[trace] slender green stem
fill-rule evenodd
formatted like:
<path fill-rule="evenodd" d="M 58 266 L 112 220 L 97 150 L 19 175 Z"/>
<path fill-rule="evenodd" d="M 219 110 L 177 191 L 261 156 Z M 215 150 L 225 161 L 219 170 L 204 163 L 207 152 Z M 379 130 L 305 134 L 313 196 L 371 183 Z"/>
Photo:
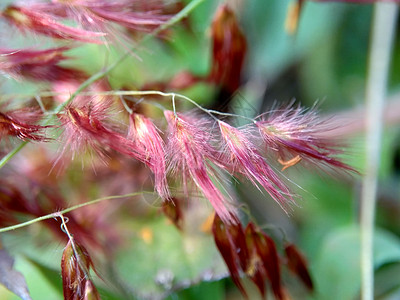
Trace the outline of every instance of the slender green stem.
<path fill-rule="evenodd" d="M 204 108 L 194 100 L 188 97 L 181 94 L 170 92 L 164 92 L 152 90 L 150 91 L 107 91 L 95 93 L 93 92 L 83 92 L 79 95 L 93 95 L 93 94 L 105 96 L 142 96 L 155 95 L 165 97 L 170 97 L 172 100 L 173 111 L 176 112 L 175 105 L 175 99 L 179 99 L 187 101 L 206 113 L 213 117 L 213 114 L 226 116 L 231 117 L 239 117 L 251 122 L 255 122 L 254 119 L 244 116 L 231 113 L 226 113 Z"/>
<path fill-rule="evenodd" d="M 24 141 L 16 147 L 6 155 L 0 160 L 0 169 L 13 157 L 29 143 L 28 141 Z"/>
<path fill-rule="evenodd" d="M 112 64 L 103 70 L 95 74 L 82 83 L 76 91 L 70 96 L 68 100 L 58 106 L 54 111 L 55 114 L 61 112 L 65 106 L 69 104 L 74 98 L 93 83 L 99 80 L 104 77 L 108 74 L 127 58 L 137 46 L 136 46 L 131 49 L 127 51 L 121 56 Z M 149 40 L 163 31 L 169 28 L 177 23 L 187 16 L 198 6 L 206 0 L 194 0 L 187 5 L 178 13 L 151 33 L 147 34 L 140 42 L 139 45 Z M 21 150 L 29 143 L 23 142 L 14 149 L 4 157 L 0 161 L 0 169 L 15 155 Z M 50 116 L 44 123 L 44 125 L 49 125 L 52 119 Z"/>
<path fill-rule="evenodd" d="M 382 125 L 384 105 L 384 100 L 386 95 L 386 91 L 390 57 L 397 15 L 397 5 L 393 3 L 375 3 L 372 30 L 368 74 L 366 89 L 367 115 L 366 158 L 366 167 L 362 191 L 360 219 L 361 227 L 361 294 L 363 300 L 372 300 L 374 296 L 374 276 L 373 253 L 373 238 L 378 175 L 380 156 L 380 148 L 382 136 Z"/>
<path fill-rule="evenodd" d="M 57 212 L 51 213 L 31 220 L 18 224 L 11 226 L 0 228 L 0 233 L 9 231 L 24 227 L 35 223 L 49 219 L 60 217 L 60 216 L 72 211 L 86 206 L 95 204 L 103 201 L 115 199 L 119 199 L 136 196 L 144 194 L 154 194 L 154 192 L 146 191 L 140 191 L 142 192 L 129 193 L 129 194 L 109 196 L 96 199 L 83 203 L 75 205 Z"/>

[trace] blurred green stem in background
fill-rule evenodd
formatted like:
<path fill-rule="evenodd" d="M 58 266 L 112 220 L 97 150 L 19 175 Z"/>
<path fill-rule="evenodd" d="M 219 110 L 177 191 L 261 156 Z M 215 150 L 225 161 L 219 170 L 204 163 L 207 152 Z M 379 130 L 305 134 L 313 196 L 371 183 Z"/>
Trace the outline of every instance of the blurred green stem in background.
<path fill-rule="evenodd" d="M 377 179 L 379 166 L 381 147 L 383 119 L 384 99 L 385 100 L 392 45 L 396 23 L 398 7 L 396 3 L 375 3 L 372 27 L 369 59 L 368 66 L 368 75 L 366 87 L 367 122 L 366 143 L 366 160 L 365 173 L 363 181 L 361 204 L 361 280 L 361 296 L 363 300 L 372 300 L 374 295 L 373 237 L 375 213 L 377 185 Z"/>
<path fill-rule="evenodd" d="M 107 200 L 120 199 L 124 199 L 128 197 L 134 197 L 139 195 L 148 194 L 154 194 L 154 192 L 142 191 L 138 192 L 130 193 L 129 194 L 109 196 L 96 199 L 86 202 L 78 204 L 62 210 L 42 216 L 25 222 L 10 226 L 6 227 L 0 228 L 0 233 L 9 231 L 21 228 L 38 222 L 54 218 L 55 219 L 59 217 L 62 218 L 62 215 L 67 213 L 85 206 L 91 205 Z"/>

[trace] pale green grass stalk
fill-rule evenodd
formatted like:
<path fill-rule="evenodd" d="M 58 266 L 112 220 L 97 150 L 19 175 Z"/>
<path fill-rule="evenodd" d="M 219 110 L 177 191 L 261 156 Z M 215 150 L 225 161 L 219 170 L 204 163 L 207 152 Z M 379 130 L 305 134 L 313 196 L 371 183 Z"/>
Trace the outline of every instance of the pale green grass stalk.
<path fill-rule="evenodd" d="M 392 45 L 396 23 L 397 15 L 397 4 L 393 3 L 376 3 L 374 9 L 369 59 L 368 64 L 368 74 L 366 87 L 367 121 L 366 144 L 366 162 L 365 175 L 363 179 L 360 222 L 361 224 L 361 295 L 363 300 L 373 300 L 374 294 L 374 276 L 373 253 L 373 240 L 378 174 L 381 150 L 383 119 L 384 101 L 386 93 Z"/>

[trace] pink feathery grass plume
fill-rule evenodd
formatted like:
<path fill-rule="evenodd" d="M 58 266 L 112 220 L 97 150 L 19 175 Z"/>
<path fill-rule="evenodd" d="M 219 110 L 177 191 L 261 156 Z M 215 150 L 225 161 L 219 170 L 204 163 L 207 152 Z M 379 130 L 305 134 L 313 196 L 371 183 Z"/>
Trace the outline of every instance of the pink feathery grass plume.
<path fill-rule="evenodd" d="M 71 237 L 63 253 L 61 263 L 61 272 L 63 284 L 63 289 L 64 299 L 78 300 L 83 299 L 88 299 L 99 300 L 100 297 L 91 279 L 90 272 L 90 268 L 94 268 L 93 262 L 90 257 L 89 254 L 85 248 Z"/>
<path fill-rule="evenodd" d="M 129 38 L 127 33 L 122 29 L 133 30 L 136 32 L 150 32 L 167 21 L 172 16 L 163 13 L 165 4 L 160 1 L 156 1 L 151 5 L 144 5 L 142 1 L 132 0 L 113 1 L 97 0 L 76 0 L 72 1 L 56 0 L 49 3 L 34 3 L 29 8 L 38 13 L 42 12 L 49 16 L 53 16 L 54 19 L 63 18 L 73 20 L 82 28 L 89 32 L 104 35 L 108 40 L 120 42 Z"/>
<path fill-rule="evenodd" d="M 255 123 L 259 130 L 261 136 L 265 143 L 268 152 L 272 151 L 277 154 L 278 160 L 283 166 L 283 170 L 303 160 L 313 165 L 339 169 L 348 171 L 357 172 L 352 167 L 340 161 L 335 156 L 342 153 L 338 145 L 332 141 L 323 137 L 324 132 L 329 131 L 329 123 L 319 120 L 317 113 L 314 109 L 306 110 L 299 106 L 294 108 L 292 104 L 287 107 L 282 109 L 278 109 L 269 114 L 262 115 L 259 120 Z"/>
<path fill-rule="evenodd" d="M 59 22 L 57 16 L 48 14 L 42 11 L 35 11 L 34 7 L 26 7 L 10 5 L 1 14 L 8 22 L 14 25 L 24 33 L 27 32 L 32 32 L 58 39 L 79 41 L 82 42 L 101 44 L 105 42 L 100 39 L 107 34 L 100 32 L 87 31 L 83 29 L 67 26 Z"/>
<path fill-rule="evenodd" d="M 258 182 L 282 208 L 287 211 L 288 205 L 293 199 L 289 190 L 279 177 L 268 164 L 258 151 L 255 145 L 247 137 L 254 135 L 250 132 L 245 132 L 231 126 L 223 121 L 219 121 L 219 125 L 225 149 L 223 152 L 223 160 L 225 160 L 232 164 L 234 169 L 233 171 L 241 174 L 248 178 L 256 187 Z"/>
<path fill-rule="evenodd" d="M 215 185 L 211 177 L 216 180 L 218 177 L 210 162 L 216 163 L 216 151 L 210 143 L 213 139 L 212 132 L 210 132 L 210 125 L 203 119 L 176 114 L 171 111 L 165 111 L 164 113 L 168 123 L 169 131 L 167 151 L 170 161 L 168 169 L 173 174 L 182 174 L 185 185 L 188 179 L 192 180 L 210 202 L 221 219 L 228 223 L 234 221 L 232 218 L 232 207 L 219 189 Z"/>
<path fill-rule="evenodd" d="M 44 135 L 44 130 L 50 126 L 43 126 L 34 124 L 41 118 L 41 114 L 38 110 L 24 109 L 18 109 L 5 112 L 0 112 L 0 142 L 5 136 L 16 137 L 22 140 L 28 140 L 41 142 L 49 140 Z"/>
<path fill-rule="evenodd" d="M 146 164 L 155 175 L 155 189 L 163 199 L 169 199 L 170 197 L 166 175 L 166 171 L 165 152 L 163 139 L 161 137 L 158 130 L 152 122 L 141 114 L 134 113 L 130 115 L 130 123 L 128 135 L 128 138 L 132 139 L 136 146 L 136 151 L 139 152 L 144 159 Z"/>
<path fill-rule="evenodd" d="M 166 169 L 164 143 L 155 125 L 147 118 L 139 114 L 132 114 L 130 117 L 130 125 L 127 135 L 124 131 L 112 118 L 112 114 L 113 98 L 99 96 L 91 97 L 83 95 L 78 95 L 71 104 L 67 105 L 64 112 L 58 115 L 63 131 L 61 138 L 65 145 L 59 157 L 69 149 L 73 154 L 86 151 L 94 151 L 105 163 L 111 150 L 136 159 L 144 164 L 154 173 L 155 179 L 154 188 L 163 199 L 169 199 L 170 195 L 166 177 Z M 80 84 L 77 82 L 70 82 L 66 84 L 62 83 L 53 86 L 54 91 L 61 92 L 65 94 L 56 97 L 56 101 L 62 103 L 67 100 L 68 96 L 65 92 L 69 90 L 73 91 Z M 101 92 L 106 90 L 108 86 L 101 81 L 99 84 L 90 86 L 89 90 L 94 92 Z"/>
<path fill-rule="evenodd" d="M 15 49 L 0 49 L 0 71 L 17 79 L 23 78 L 35 81 L 45 81 L 52 82 L 76 80 L 85 78 L 87 76 L 81 71 L 76 69 L 59 66 L 58 63 L 69 58 L 64 56 L 64 52 L 70 49 L 69 47 L 59 47 L 43 50 Z"/>
<path fill-rule="evenodd" d="M 81 1 L 87 3 L 82 6 L 84 6 L 92 11 L 96 15 L 106 20 L 116 23 L 123 27 L 135 30 L 146 31 L 153 29 L 163 23 L 171 17 L 169 16 L 158 13 L 162 8 L 161 6 L 157 9 L 141 11 L 141 5 L 137 2 L 131 0 L 113 1 L 95 0 L 97 1 Z"/>
<path fill-rule="evenodd" d="M 65 141 L 64 153 L 69 148 L 74 154 L 81 151 L 90 150 L 94 150 L 104 160 L 107 156 L 107 152 L 112 149 L 118 152 L 138 159 L 145 162 L 145 158 L 139 153 L 135 151 L 136 147 L 135 143 L 120 134 L 110 121 L 109 113 L 111 105 L 110 100 L 102 98 L 100 102 L 93 99 L 87 102 L 80 102 L 74 101 L 66 107 L 64 112 L 58 115 L 58 117 L 64 130 L 61 138 Z"/>

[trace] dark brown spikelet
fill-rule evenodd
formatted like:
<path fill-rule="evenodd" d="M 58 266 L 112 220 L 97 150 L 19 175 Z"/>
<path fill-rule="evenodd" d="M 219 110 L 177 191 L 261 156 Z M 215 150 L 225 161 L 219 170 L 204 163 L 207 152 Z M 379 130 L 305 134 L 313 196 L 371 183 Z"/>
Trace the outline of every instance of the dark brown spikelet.
<path fill-rule="evenodd" d="M 232 280 L 238 288 L 244 297 L 248 297 L 240 279 L 240 271 L 238 263 L 238 259 L 237 255 L 236 248 L 232 240 L 232 237 L 230 233 L 228 228 L 232 223 L 226 225 L 216 213 L 212 227 L 212 231 L 216 245 L 227 266 L 231 276 Z"/>
<path fill-rule="evenodd" d="M 263 266 L 265 272 L 269 280 L 271 287 L 276 299 L 283 300 L 284 296 L 280 273 L 279 258 L 275 245 L 274 241 L 269 237 L 258 229 L 253 223 L 249 223 L 246 229 L 246 233 L 248 237 L 252 239 L 258 255 L 261 259 Z"/>
<path fill-rule="evenodd" d="M 285 247 L 285 252 L 287 260 L 288 269 L 293 272 L 311 292 L 314 288 L 312 279 L 308 270 L 307 264 L 306 260 L 301 252 L 297 248 L 294 244 L 287 244 Z"/>
<path fill-rule="evenodd" d="M 100 297 L 97 290 L 93 284 L 89 279 L 87 282 L 86 280 L 85 289 L 84 300 L 96 300 L 100 299 Z"/>
<path fill-rule="evenodd" d="M 267 276 L 265 272 L 261 258 L 258 253 L 253 236 L 253 233 L 250 227 L 251 226 L 247 226 L 245 232 L 246 242 L 247 250 L 248 248 L 249 259 L 247 267 L 244 270 L 248 276 L 258 288 L 263 298 L 265 298 L 266 292 L 265 281 Z"/>
<path fill-rule="evenodd" d="M 233 222 L 226 227 L 227 231 L 227 232 L 230 236 L 234 247 L 234 250 L 239 260 L 240 267 L 244 271 L 246 270 L 249 263 L 249 251 L 246 243 L 246 239 L 244 231 L 241 224 L 235 215 L 233 218 L 234 222 Z"/>
<path fill-rule="evenodd" d="M 67 300 L 81 300 L 92 299 L 99 300 L 100 298 L 96 289 L 91 280 L 89 271 L 91 266 L 93 269 L 93 263 L 86 249 L 75 241 L 70 239 L 63 253 L 61 263 L 61 271 L 62 275 L 64 299 Z"/>
<path fill-rule="evenodd" d="M 174 197 L 163 201 L 162 208 L 164 215 L 180 230 L 184 229 L 183 228 L 183 215 L 181 207 L 181 201 Z"/>
<path fill-rule="evenodd" d="M 218 84 L 229 93 L 235 92 L 238 88 L 240 84 L 240 77 L 246 52 L 246 39 L 240 28 L 234 12 L 226 5 L 222 5 L 217 11 L 213 21 L 211 30 L 212 42 L 212 68 L 210 76 L 210 80 Z"/>
<path fill-rule="evenodd" d="M 245 232 L 246 242 L 246 246 L 248 250 L 249 258 L 247 266 L 244 270 L 246 274 L 257 287 L 260 292 L 261 296 L 265 299 L 266 291 L 265 283 L 267 276 L 263 264 L 262 260 L 257 250 L 253 236 L 253 233 L 250 227 L 251 226 L 247 226 Z"/>

